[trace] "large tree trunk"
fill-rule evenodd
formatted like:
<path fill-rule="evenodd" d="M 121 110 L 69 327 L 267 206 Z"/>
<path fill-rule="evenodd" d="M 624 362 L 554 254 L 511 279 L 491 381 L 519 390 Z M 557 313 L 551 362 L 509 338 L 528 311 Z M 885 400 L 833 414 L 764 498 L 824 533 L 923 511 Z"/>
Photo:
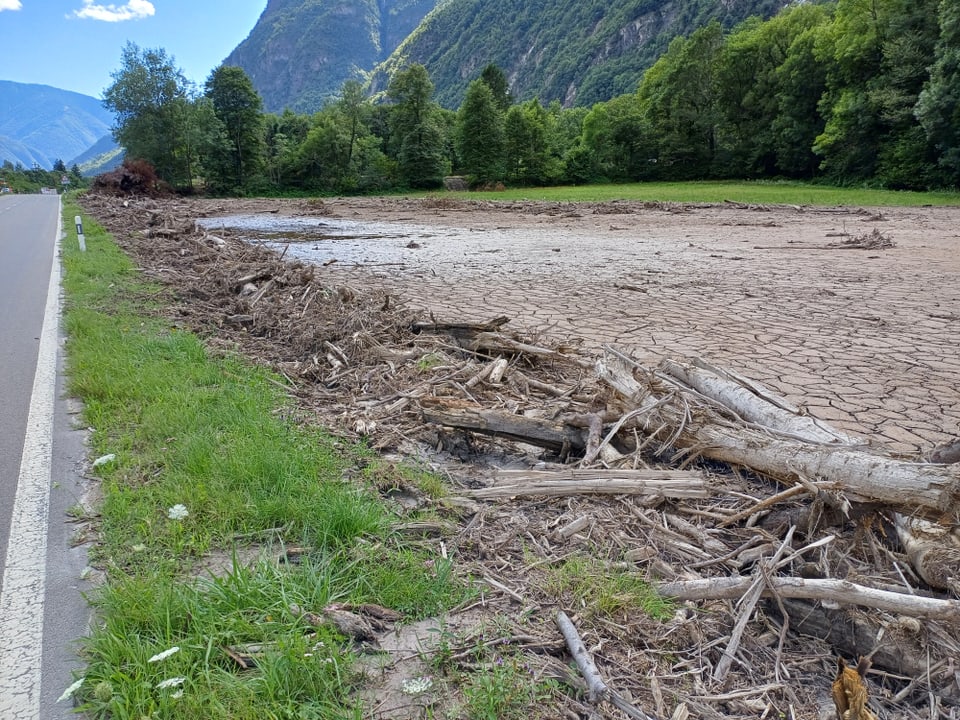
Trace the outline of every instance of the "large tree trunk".
<path fill-rule="evenodd" d="M 789 483 L 799 478 L 829 482 L 853 501 L 883 503 L 908 514 L 917 513 L 936 518 L 960 511 L 960 466 L 908 462 L 886 456 L 812 418 L 805 417 L 788 403 L 755 384 L 748 385 L 732 376 L 723 377 L 702 363 L 694 367 L 665 362 L 660 371 L 648 373 L 643 383 L 634 378 L 632 361 L 613 352 L 597 365 L 600 378 L 620 395 L 631 410 L 646 402 L 651 409 L 644 419 L 648 428 L 667 426 L 671 444 L 723 462 L 746 467 Z"/>

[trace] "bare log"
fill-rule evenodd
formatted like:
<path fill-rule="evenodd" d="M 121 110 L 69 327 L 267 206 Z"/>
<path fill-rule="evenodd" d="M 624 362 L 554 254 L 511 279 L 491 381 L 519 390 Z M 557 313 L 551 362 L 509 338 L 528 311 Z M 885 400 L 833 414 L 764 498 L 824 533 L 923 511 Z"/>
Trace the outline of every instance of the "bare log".
<path fill-rule="evenodd" d="M 960 650 L 955 640 L 949 640 L 956 635 L 952 630 L 937 623 L 928 623 L 922 629 L 897 620 L 884 619 L 880 614 L 849 608 L 829 608 L 821 603 L 807 600 L 784 598 L 781 604 L 771 601 L 767 601 L 766 610 L 774 617 L 779 617 L 783 609 L 790 615 L 790 628 L 797 633 L 825 641 L 838 653 L 852 657 L 869 654 L 874 667 L 902 676 L 925 679 L 938 658 L 929 651 L 937 651 L 948 657 L 955 656 Z M 955 704 L 960 703 L 960 690 L 951 671 L 943 673 L 929 673 L 931 688 L 935 694 Z M 937 641 L 932 643 L 931 633 Z"/>
<path fill-rule="evenodd" d="M 555 472 L 541 471 L 502 471 L 496 474 L 498 481 L 507 481 L 488 488 L 465 490 L 462 494 L 477 499 L 486 499 L 537 495 L 557 497 L 584 494 L 650 495 L 659 498 L 708 498 L 710 493 L 702 473 L 691 471 L 643 469 L 639 470 L 564 470 Z"/>
<path fill-rule="evenodd" d="M 415 333 L 429 332 L 438 334 L 446 333 L 458 338 L 467 338 L 483 332 L 494 332 L 511 320 L 506 316 L 500 316 L 485 323 L 439 322 L 416 322 L 411 325 L 411 330 Z"/>
<path fill-rule="evenodd" d="M 952 590 L 960 596 L 960 538 L 954 529 L 918 518 L 907 517 L 899 514 L 894 517 L 899 539 L 912 565 L 917 572 L 931 587 Z"/>
<path fill-rule="evenodd" d="M 582 451 L 585 446 L 585 438 L 581 430 L 546 420 L 518 415 L 501 410 L 477 408 L 440 408 L 424 407 L 421 414 L 425 421 L 449 427 L 465 429 L 482 434 L 500 437 L 541 447 L 558 452 L 568 449 Z"/>
<path fill-rule="evenodd" d="M 828 579 L 808 579 L 792 577 L 770 577 L 766 594 L 773 593 L 785 598 L 799 598 L 839 603 L 845 605 L 859 605 L 916 618 L 932 619 L 952 623 L 960 623 L 960 600 L 930 598 L 875 589 L 844 580 Z M 708 599 L 733 599 L 741 597 L 754 581 L 752 577 L 720 577 L 694 580 L 665 582 L 658 585 L 658 590 L 663 596 L 683 600 Z"/>
<path fill-rule="evenodd" d="M 816 428 L 794 422 L 786 411 L 779 412 L 774 404 L 759 395 L 750 403 L 742 385 L 732 384 L 738 400 L 736 413 L 723 415 L 712 403 L 703 403 L 700 391 L 692 391 L 676 380 L 648 373 L 645 385 L 636 379 L 627 358 L 611 350 L 606 359 L 597 365 L 600 378 L 625 399 L 629 407 L 637 407 L 645 399 L 652 408 L 644 419 L 652 427 L 666 426 L 672 434 L 669 444 L 683 448 L 690 448 L 705 456 L 735 465 L 746 466 L 781 481 L 792 482 L 798 477 L 817 478 L 841 490 L 855 501 L 880 502 L 891 506 L 938 516 L 960 512 L 960 465 L 938 465 L 897 460 L 859 447 L 822 442 L 823 433 L 834 435 L 822 425 Z M 716 392 L 717 402 L 725 406 L 724 393 Z M 815 442 L 809 440 L 815 431 L 821 439 Z"/>
<path fill-rule="evenodd" d="M 836 430 L 817 418 L 803 413 L 800 409 L 762 385 L 733 372 L 715 367 L 698 358 L 692 358 L 688 365 L 667 359 L 661 362 L 660 369 L 664 373 L 735 413 L 746 421 L 777 431 L 783 435 L 808 442 L 832 445 L 865 445 L 864 441 Z"/>

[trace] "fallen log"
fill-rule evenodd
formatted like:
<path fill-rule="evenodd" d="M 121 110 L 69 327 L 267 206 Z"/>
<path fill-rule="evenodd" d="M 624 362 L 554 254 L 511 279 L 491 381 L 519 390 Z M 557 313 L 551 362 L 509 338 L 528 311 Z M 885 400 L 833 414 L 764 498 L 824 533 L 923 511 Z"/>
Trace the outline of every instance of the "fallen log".
<path fill-rule="evenodd" d="M 901 619 L 883 619 L 880 615 L 851 608 L 829 608 L 818 602 L 800 599 L 783 598 L 780 603 L 771 600 L 766 602 L 765 609 L 772 617 L 782 620 L 782 610 L 789 614 L 789 627 L 795 632 L 827 642 L 837 653 L 852 657 L 869 655 L 874 667 L 904 677 L 930 679 L 930 689 L 938 696 L 955 705 L 960 703 L 960 688 L 951 669 L 945 667 L 945 672 L 936 672 L 937 655 L 931 655 L 930 649 L 941 649 L 941 656 L 956 657 L 960 650 L 955 640 L 949 640 L 956 635 L 948 628 L 932 623 L 914 625 Z M 931 646 L 931 634 L 936 635 L 937 643 Z"/>
<path fill-rule="evenodd" d="M 579 429 L 542 419 L 528 417 L 500 410 L 479 408 L 423 407 L 421 411 L 424 420 L 439 425 L 468 430 L 478 433 L 534 445 L 560 453 L 571 450 L 582 451 L 587 443 L 583 432 Z"/>
<path fill-rule="evenodd" d="M 715 367 L 698 358 L 693 358 L 686 364 L 666 359 L 658 366 L 661 372 L 734 412 L 746 422 L 753 423 L 776 431 L 780 434 L 807 442 L 834 445 L 866 446 L 865 441 L 838 431 L 815 417 L 804 413 L 797 407 L 760 384 L 731 371 Z"/>
<path fill-rule="evenodd" d="M 769 577 L 765 594 L 775 594 L 785 598 L 796 598 L 848 605 L 859 605 L 911 617 L 942 621 L 956 624 L 960 622 L 960 600 L 931 598 L 876 589 L 844 580 L 828 579 L 811 579 L 792 577 Z M 753 582 L 753 578 L 734 576 L 659 583 L 658 590 L 663 596 L 680 600 L 731 599 L 740 598 Z"/>
<path fill-rule="evenodd" d="M 955 529 L 917 518 L 897 514 L 894 519 L 899 540 L 913 567 L 921 578 L 933 588 L 951 590 L 960 597 L 960 538 Z"/>
<path fill-rule="evenodd" d="M 863 447 L 844 444 L 828 440 L 836 436 L 821 424 L 813 427 L 796 419 L 757 393 L 749 398 L 742 385 L 733 383 L 727 391 L 719 381 L 711 385 L 712 402 L 703 401 L 706 394 L 664 373 L 646 373 L 643 384 L 632 375 L 636 364 L 622 354 L 608 348 L 607 356 L 597 366 L 599 378 L 623 398 L 628 407 L 635 408 L 646 402 L 652 409 L 640 417 L 648 427 L 663 427 L 670 436 L 667 444 L 733 465 L 751 468 L 770 477 L 791 483 L 798 478 L 814 478 L 843 491 L 852 501 L 884 503 L 910 514 L 915 512 L 938 517 L 960 511 L 960 466 L 909 462 L 888 457 Z M 819 433 L 817 442 L 810 440 L 808 434 Z M 736 395 L 737 401 L 726 402 L 727 395 Z"/>
<path fill-rule="evenodd" d="M 603 700 L 609 702 L 622 711 L 629 717 L 638 720 L 654 720 L 649 715 L 628 701 L 604 682 L 589 652 L 583 642 L 576 628 L 568 616 L 563 611 L 559 611 L 555 619 L 570 652 L 587 685 L 589 702 L 596 703 Z"/>
<path fill-rule="evenodd" d="M 490 487 L 463 491 L 463 495 L 476 499 L 485 499 L 539 495 L 544 496 L 559 497 L 586 494 L 645 495 L 661 498 L 673 498 L 702 499 L 710 496 L 704 475 L 700 472 L 676 470 L 644 470 L 563 470 L 554 472 L 546 471 L 499 471 L 496 476 L 497 481 L 507 481 Z"/>

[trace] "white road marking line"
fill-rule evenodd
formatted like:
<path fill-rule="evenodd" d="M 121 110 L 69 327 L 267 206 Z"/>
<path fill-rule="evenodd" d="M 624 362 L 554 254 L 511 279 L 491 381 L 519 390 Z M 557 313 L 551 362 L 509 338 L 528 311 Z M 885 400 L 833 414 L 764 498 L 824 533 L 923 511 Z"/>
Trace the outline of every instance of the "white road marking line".
<path fill-rule="evenodd" d="M 5 567 L 0 594 L 0 718 L 7 720 L 37 720 L 40 710 L 41 670 L 48 515 L 51 476 L 53 424 L 58 339 L 60 264 L 57 247 L 60 231 L 58 227 L 38 354 L 16 495 L 14 501 Z"/>

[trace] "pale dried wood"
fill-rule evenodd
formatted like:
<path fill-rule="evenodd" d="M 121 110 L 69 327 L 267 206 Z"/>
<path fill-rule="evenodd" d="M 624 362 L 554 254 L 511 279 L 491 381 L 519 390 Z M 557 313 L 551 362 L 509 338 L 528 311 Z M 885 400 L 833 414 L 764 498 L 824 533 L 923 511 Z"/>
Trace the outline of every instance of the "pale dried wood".
<path fill-rule="evenodd" d="M 759 563 L 748 589 L 744 594 L 740 602 L 740 613 L 732 631 L 728 644 L 714 670 L 713 677 L 714 682 L 722 684 L 726 679 L 736 654 L 743 633 L 764 590 L 770 584 L 768 575 L 790 545 L 795 529 L 791 527 L 775 553 L 769 560 L 765 560 Z"/>
<path fill-rule="evenodd" d="M 771 577 L 768 581 L 768 589 L 764 594 L 775 593 L 785 598 L 798 598 L 839 603 L 845 605 L 858 605 L 917 618 L 935 619 L 953 623 L 960 623 L 960 600 L 929 598 L 879 590 L 844 580 L 828 579 L 808 579 L 792 577 Z M 658 590 L 664 596 L 680 600 L 735 599 L 741 597 L 754 581 L 752 577 L 721 577 L 713 578 L 658 583 Z"/>
<path fill-rule="evenodd" d="M 465 348 L 475 352 L 481 351 L 498 354 L 520 354 L 549 359 L 560 359 L 585 368 L 593 367 L 591 363 L 574 354 L 565 353 L 552 349 L 534 345 L 520 341 L 498 332 L 481 332 L 471 337 L 457 339 Z"/>
<path fill-rule="evenodd" d="M 488 377 L 489 384 L 498 385 L 502 383 L 504 375 L 509 365 L 509 361 L 504 358 L 499 358 L 492 363 L 491 371 Z"/>
<path fill-rule="evenodd" d="M 497 484 L 492 487 L 461 491 L 463 495 L 477 499 L 486 499 L 540 495 L 558 497 L 585 494 L 649 495 L 661 498 L 706 498 L 711 495 L 702 473 L 690 471 L 646 469 L 638 470 L 571 470 L 554 471 L 500 471 L 495 475 Z"/>
<path fill-rule="evenodd" d="M 735 413 L 744 420 L 776 431 L 786 436 L 808 442 L 835 445 L 864 446 L 864 441 L 837 430 L 813 416 L 804 413 L 800 409 L 761 384 L 728 370 L 715 367 L 698 358 L 693 358 L 686 364 L 667 359 L 661 362 L 660 371 Z"/>
<path fill-rule="evenodd" d="M 568 538 L 574 535 L 580 531 L 590 526 L 593 522 L 591 517 L 587 516 L 581 516 L 557 531 L 558 535 L 564 538 Z"/>
<path fill-rule="evenodd" d="M 952 590 L 955 594 L 960 595 L 960 538 L 956 529 L 922 519 L 896 514 L 895 524 L 900 541 L 912 565 L 917 572 L 931 587 Z"/>
<path fill-rule="evenodd" d="M 601 364 L 601 379 L 622 395 L 631 407 L 648 397 L 663 399 L 672 392 L 681 395 L 672 403 L 658 404 L 648 421 L 668 424 L 674 435 L 665 444 L 688 448 L 708 457 L 734 465 L 749 467 L 768 476 L 791 483 L 799 476 L 818 479 L 841 490 L 855 500 L 882 503 L 898 508 L 938 515 L 960 511 L 960 465 L 938 465 L 902 461 L 850 446 L 833 446 L 774 436 L 771 431 L 725 418 L 701 402 L 694 413 L 690 407 L 699 403 L 695 394 L 685 400 L 678 384 L 658 382 L 654 377 L 646 388 L 637 382 L 629 365 L 620 357 L 614 356 L 612 361 Z"/>
<path fill-rule="evenodd" d="M 563 611 L 558 611 L 555 620 L 580 671 L 587 685 L 589 700 L 594 703 L 601 701 L 609 702 L 632 718 L 639 720 L 652 720 L 654 719 L 632 704 L 628 702 L 617 693 L 607 686 L 601 677 L 599 672 L 572 621 Z"/>

